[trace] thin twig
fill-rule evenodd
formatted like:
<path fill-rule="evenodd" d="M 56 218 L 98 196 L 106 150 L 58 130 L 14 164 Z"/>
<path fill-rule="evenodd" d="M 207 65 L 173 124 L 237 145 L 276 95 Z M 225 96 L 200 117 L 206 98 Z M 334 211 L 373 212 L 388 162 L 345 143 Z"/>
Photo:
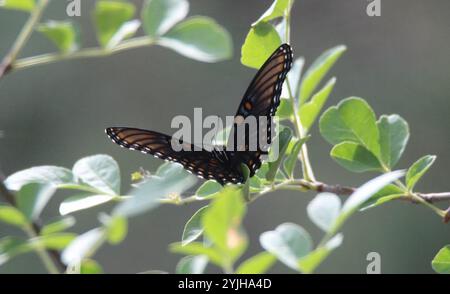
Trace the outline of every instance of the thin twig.
<path fill-rule="evenodd" d="M 59 273 L 65 270 L 65 265 L 61 262 L 61 257 L 58 251 L 54 250 L 47 250 L 44 248 L 38 248 L 36 251 L 38 255 L 41 259 L 49 273 Z M 8 190 L 4 183 L 5 178 L 3 173 L 0 169 L 0 195 L 12 206 L 16 207 L 16 203 L 14 195 Z M 27 233 L 28 237 L 33 238 L 40 235 L 41 227 L 39 224 L 39 221 L 34 221 L 28 226 L 23 230 Z"/>
<path fill-rule="evenodd" d="M 12 70 L 13 66 L 12 66 L 16 59 L 34 31 L 35 26 L 39 21 L 41 17 L 43 12 L 47 6 L 50 0 L 40 0 L 36 5 L 33 11 L 31 12 L 29 17 L 18 36 L 9 52 L 2 61 L 0 65 L 0 79 Z"/>

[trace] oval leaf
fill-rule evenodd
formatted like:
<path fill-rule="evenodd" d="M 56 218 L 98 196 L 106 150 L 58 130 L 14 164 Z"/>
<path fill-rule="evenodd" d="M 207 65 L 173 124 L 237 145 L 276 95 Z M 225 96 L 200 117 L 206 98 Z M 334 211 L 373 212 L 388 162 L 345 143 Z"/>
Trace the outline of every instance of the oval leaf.
<path fill-rule="evenodd" d="M 164 34 L 170 29 L 177 23 L 186 17 L 189 9 L 189 5 L 188 1 L 184 0 L 147 0 L 144 5 L 142 10 L 142 14 L 143 26 L 146 33 L 151 37 L 159 36 Z"/>
<path fill-rule="evenodd" d="M 28 223 L 26 218 L 21 211 L 14 207 L 6 205 L 0 205 L 0 221 L 2 221 L 8 224 L 20 227 L 24 226 Z"/>
<path fill-rule="evenodd" d="M 312 65 L 308 69 L 305 73 L 304 77 L 302 80 L 300 88 L 300 94 L 299 105 L 304 104 L 311 96 L 324 77 L 339 58 L 346 50 L 346 46 L 341 45 L 330 49 L 326 51 L 314 61 Z"/>
<path fill-rule="evenodd" d="M 295 224 L 289 223 L 280 224 L 274 231 L 267 231 L 260 235 L 260 241 L 261 245 L 264 249 L 277 257 L 282 262 L 293 269 L 298 271 L 298 261 L 312 250 L 312 241 L 310 235 L 301 227 Z"/>
<path fill-rule="evenodd" d="M 180 54 L 189 58 L 205 62 L 215 62 L 231 58 L 232 54 L 232 41 L 230 35 L 225 29 L 210 18 L 204 17 L 193 17 L 178 24 L 174 27 L 157 41 L 161 45 L 173 50 Z"/>
<path fill-rule="evenodd" d="M 426 155 L 417 161 L 409 168 L 407 173 L 406 176 L 406 183 L 409 190 L 413 190 L 415 185 L 420 179 L 428 170 L 431 167 L 434 162 L 436 158 L 436 156 L 432 155 Z"/>
<path fill-rule="evenodd" d="M 253 27 L 261 22 L 266 22 L 277 18 L 282 17 L 287 13 L 288 13 L 293 3 L 293 1 L 289 0 L 275 0 L 272 4 L 257 21 L 252 24 Z"/>
<path fill-rule="evenodd" d="M 39 167 L 34 167 L 17 172 L 9 176 L 5 181 L 5 185 L 11 190 L 18 191 L 24 185 L 31 183 L 36 183 L 51 184 L 57 186 L 64 184 L 72 184 L 76 182 L 73 173 L 68 169 L 62 167 L 52 166 L 37 166 Z"/>
<path fill-rule="evenodd" d="M 59 50 L 63 53 L 69 53 L 77 50 L 79 46 L 78 41 L 78 35 L 77 31 L 72 22 L 68 21 L 49 21 L 45 23 L 38 26 L 37 30 L 54 43 Z"/>
<path fill-rule="evenodd" d="M 273 52 L 281 45 L 281 40 L 278 33 L 272 25 L 265 22 L 263 22 L 251 28 L 246 38 L 241 50 L 241 63 L 246 66 L 254 68 L 259 69 Z"/>
<path fill-rule="evenodd" d="M 266 273 L 269 268 L 274 264 L 276 260 L 275 256 L 268 252 L 262 252 L 246 260 L 240 264 L 236 271 L 236 274 L 262 274 Z"/>
<path fill-rule="evenodd" d="M 307 208 L 307 212 L 310 219 L 320 228 L 324 231 L 327 232 L 331 227 L 340 213 L 341 205 L 341 199 L 337 195 L 330 193 L 320 193 L 308 204 Z"/>
<path fill-rule="evenodd" d="M 190 243 L 199 237 L 200 237 L 203 232 L 203 227 L 201 222 L 202 218 L 208 207 L 209 206 L 204 206 L 194 213 L 194 214 L 188 221 L 185 225 L 182 236 L 182 244 L 183 246 Z"/>
<path fill-rule="evenodd" d="M 120 171 L 117 162 L 111 157 L 107 155 L 95 155 L 81 159 L 74 164 L 73 171 L 74 175 L 78 177 L 83 182 L 107 194 L 116 195 L 120 195 Z"/>
<path fill-rule="evenodd" d="M 117 32 L 121 28 L 123 24 L 131 19 L 135 13 L 135 9 L 134 5 L 128 2 L 120 1 L 108 1 L 102 0 L 96 2 L 96 6 L 93 15 L 97 33 L 97 38 L 100 44 L 105 47 L 111 39 Z"/>
<path fill-rule="evenodd" d="M 447 245 L 441 249 L 432 260 L 432 267 L 435 272 L 443 274 L 450 274 L 450 245 Z"/>
<path fill-rule="evenodd" d="M 59 213 L 62 215 L 66 215 L 78 211 L 94 207 L 108 202 L 113 200 L 116 196 L 108 195 L 81 195 L 77 196 L 73 196 L 66 199 L 60 204 L 59 209 Z"/>
<path fill-rule="evenodd" d="M 409 137 L 409 128 L 407 122 L 402 118 L 398 115 L 394 114 L 395 115 L 382 115 L 377 123 L 380 135 L 381 158 L 385 165 L 392 169 L 397 163 L 404 151 L 406 147 Z"/>
<path fill-rule="evenodd" d="M 366 148 L 359 144 L 351 142 L 343 142 L 333 147 L 330 153 L 331 157 L 342 166 L 350 171 L 360 173 L 358 172 L 375 171 L 381 171 L 382 168 L 377 158 L 369 151 Z"/>
<path fill-rule="evenodd" d="M 16 197 L 17 207 L 19 208 L 29 221 L 33 221 L 37 219 L 44 208 L 50 199 L 55 193 L 56 189 L 53 185 L 47 184 L 34 183 L 30 183 L 21 187 L 20 191 L 17 193 Z"/>
<path fill-rule="evenodd" d="M 208 263 L 208 257 L 204 255 L 198 255 L 196 256 L 187 256 L 182 258 L 178 263 L 176 267 L 176 274 L 203 274 L 206 267 Z"/>

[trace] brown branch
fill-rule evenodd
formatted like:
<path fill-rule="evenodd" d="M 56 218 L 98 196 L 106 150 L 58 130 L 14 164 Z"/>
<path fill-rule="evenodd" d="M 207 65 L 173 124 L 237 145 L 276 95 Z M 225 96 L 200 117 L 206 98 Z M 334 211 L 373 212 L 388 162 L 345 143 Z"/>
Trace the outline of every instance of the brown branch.
<path fill-rule="evenodd" d="M 5 178 L 4 175 L 0 169 L 0 195 L 12 206 L 16 207 L 16 203 L 14 195 L 8 190 L 4 183 Z M 61 272 L 64 272 L 66 267 L 64 263 L 63 263 L 59 252 L 55 250 L 47 250 L 48 253 L 52 260 L 59 268 Z M 31 226 L 33 233 L 37 236 L 40 234 L 41 230 L 41 225 L 39 224 L 39 220 L 32 222 Z"/>

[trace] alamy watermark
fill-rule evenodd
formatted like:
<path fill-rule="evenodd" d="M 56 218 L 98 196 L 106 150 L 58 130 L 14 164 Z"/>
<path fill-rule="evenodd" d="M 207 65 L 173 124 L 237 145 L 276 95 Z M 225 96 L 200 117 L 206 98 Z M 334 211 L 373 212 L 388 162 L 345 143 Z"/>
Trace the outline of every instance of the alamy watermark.
<path fill-rule="evenodd" d="M 368 0 L 369 2 L 368 6 L 367 4 L 366 12 L 369 17 L 380 16 L 381 16 L 381 0 Z"/>
<path fill-rule="evenodd" d="M 366 268 L 366 273 L 369 274 L 381 274 L 381 255 L 377 252 L 369 252 L 366 257 L 366 260 L 369 261 L 369 262 Z"/>
<path fill-rule="evenodd" d="M 70 3 L 68 3 L 66 8 L 66 12 L 69 17 L 80 16 L 81 16 L 81 0 L 66 0 Z"/>
<path fill-rule="evenodd" d="M 276 160 L 279 153 L 279 144 L 278 137 L 274 135 L 279 133 L 277 120 L 277 117 L 259 116 L 248 116 L 244 118 L 243 116 L 227 116 L 224 123 L 220 117 L 212 115 L 203 118 L 202 108 L 194 108 L 194 113 L 193 124 L 188 116 L 181 115 L 175 116 L 172 120 L 170 127 L 178 130 L 172 135 L 171 147 L 175 152 L 184 151 L 200 151 L 204 150 L 209 151 L 215 150 L 222 151 L 240 151 L 261 152 L 261 159 L 272 160 Z M 268 152 L 269 146 L 271 149 L 271 155 L 269 159 Z M 208 131 L 204 132 L 205 128 Z"/>

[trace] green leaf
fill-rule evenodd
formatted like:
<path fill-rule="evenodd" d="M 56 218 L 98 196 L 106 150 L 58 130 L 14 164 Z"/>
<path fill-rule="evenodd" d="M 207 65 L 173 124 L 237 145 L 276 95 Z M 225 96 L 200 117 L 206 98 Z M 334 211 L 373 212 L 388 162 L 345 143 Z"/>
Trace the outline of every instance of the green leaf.
<path fill-rule="evenodd" d="M 289 80 L 289 86 L 294 99 L 299 96 L 299 90 L 300 80 L 305 60 L 301 57 L 302 58 L 297 58 L 293 63 L 290 71 L 288 72 L 286 81 L 283 85 L 282 94 L 281 96 L 287 98 L 285 99 L 289 99 L 290 94 L 289 96 L 288 82 Z M 278 108 L 277 113 L 278 116 L 280 111 L 280 110 Z"/>
<path fill-rule="evenodd" d="M 126 218 L 121 216 L 113 216 L 111 217 L 104 214 L 101 215 L 101 220 L 104 225 L 105 225 L 107 238 L 109 242 L 110 243 L 115 245 L 121 243 L 125 238 L 127 234 L 128 228 L 128 222 Z"/>
<path fill-rule="evenodd" d="M 202 222 L 204 230 L 204 233 L 208 240 L 212 241 L 215 247 L 219 248 L 222 253 L 228 256 L 227 259 L 233 261 L 237 259 L 243 252 L 247 245 L 247 239 L 240 227 L 241 222 L 246 210 L 245 202 L 242 198 L 241 189 L 233 186 L 227 186 L 222 191 L 212 202 L 202 217 Z"/>
<path fill-rule="evenodd" d="M 450 245 L 447 245 L 441 249 L 440 250 L 436 255 L 432 261 L 432 267 L 435 272 L 442 274 L 450 274 Z"/>
<path fill-rule="evenodd" d="M 406 176 L 406 183 L 409 190 L 413 190 L 416 184 L 428 170 L 434 162 L 436 158 L 436 156 L 432 155 L 426 155 L 415 162 L 408 170 Z"/>
<path fill-rule="evenodd" d="M 40 236 L 36 238 L 30 239 L 28 242 L 30 247 L 34 249 L 38 249 L 43 247 L 48 249 L 57 250 L 62 250 L 68 246 L 76 237 L 77 234 L 64 232 L 65 233 L 55 233 L 53 234 Z"/>
<path fill-rule="evenodd" d="M 299 259 L 307 255 L 312 250 L 312 240 L 308 232 L 307 232 L 301 227 L 295 224 L 289 223 L 280 224 L 274 231 L 267 231 L 260 235 L 260 243 L 264 249 L 277 257 L 281 262 L 295 270 L 298 270 L 298 263 Z"/>
<path fill-rule="evenodd" d="M 1 1 L 0 2 L 0 7 L 2 8 L 15 10 L 19 10 L 23 11 L 30 12 L 34 9 L 35 5 L 35 0 L 3 0 Z"/>
<path fill-rule="evenodd" d="M 6 205 L 0 205 L 0 221 L 2 221 L 8 224 L 20 227 L 27 225 L 27 220 L 25 216 L 21 211 L 14 207 Z"/>
<path fill-rule="evenodd" d="M 312 97 L 310 101 L 300 106 L 299 115 L 302 125 L 307 131 L 312 126 L 323 107 L 333 89 L 336 82 L 336 78 L 332 78 L 323 88 Z"/>
<path fill-rule="evenodd" d="M 116 33 L 111 37 L 106 46 L 106 48 L 111 49 L 115 47 L 120 44 L 123 40 L 130 38 L 135 35 L 141 24 L 139 20 L 132 20 L 124 23 Z"/>
<path fill-rule="evenodd" d="M 129 199 L 119 204 L 114 210 L 114 214 L 121 215 L 127 217 L 134 216 L 155 208 L 160 204 L 160 200 L 163 199 L 172 194 L 178 195 L 193 186 L 197 181 L 196 177 L 188 173 L 181 165 L 175 164 L 164 164 L 157 170 L 156 177 L 152 177 L 142 184 L 130 191 L 129 195 L 134 196 Z"/>
<path fill-rule="evenodd" d="M 304 257 L 299 260 L 298 265 L 300 271 L 306 274 L 313 273 L 315 270 L 322 262 L 331 252 L 342 244 L 343 238 L 343 234 L 337 234 L 323 246 L 317 248 Z"/>
<path fill-rule="evenodd" d="M 74 51 L 79 48 L 78 39 L 78 33 L 72 22 L 68 21 L 49 21 L 45 23 L 38 26 L 37 30 L 45 36 L 52 42 L 54 43 L 59 50 L 63 53 L 69 53 Z"/>
<path fill-rule="evenodd" d="M 262 274 L 266 273 L 269 268 L 272 267 L 276 260 L 275 256 L 268 252 L 261 252 L 242 262 L 236 271 L 236 274 Z"/>
<path fill-rule="evenodd" d="M 192 242 L 198 238 L 199 237 L 200 237 L 203 232 L 203 227 L 201 222 L 202 218 L 207 210 L 208 206 L 204 206 L 194 213 L 194 214 L 188 221 L 185 225 L 182 236 L 182 244 L 183 246 Z"/>
<path fill-rule="evenodd" d="M 329 108 L 323 115 L 320 120 L 320 132 L 325 139 L 332 144 L 338 144 L 347 141 L 358 143 L 364 146 L 367 150 L 371 152 L 378 158 L 380 154 L 379 133 L 374 113 L 370 106 L 363 98 L 351 97 L 341 101 L 337 106 Z"/>
<path fill-rule="evenodd" d="M 120 1 L 111 1 L 101 0 L 96 2 L 96 6 L 93 15 L 97 33 L 97 38 L 100 44 L 105 47 L 111 39 L 117 32 L 121 28 L 123 24 L 131 19 L 135 13 L 135 9 L 134 5 L 128 2 Z"/>
<path fill-rule="evenodd" d="M 295 142 L 290 153 L 286 158 L 284 162 L 284 168 L 288 176 L 288 177 L 292 178 L 296 164 L 298 160 L 298 154 L 299 154 L 304 143 L 308 140 L 309 140 L 310 136 L 308 135 L 309 136 L 299 139 L 295 139 Z M 290 141 L 292 142 L 294 139 Z"/>
<path fill-rule="evenodd" d="M 54 194 L 57 188 L 49 184 L 31 183 L 21 187 L 19 191 L 16 196 L 17 206 L 22 212 L 25 216 L 27 220 L 31 222 L 37 219 L 48 202 Z"/>
<path fill-rule="evenodd" d="M 241 63 L 246 66 L 254 68 L 259 69 L 268 58 L 281 44 L 281 40 L 277 32 L 274 27 L 270 23 L 262 22 L 257 25 L 251 28 L 249 32 L 241 49 Z"/>
<path fill-rule="evenodd" d="M 80 159 L 75 164 L 73 168 L 73 172 L 82 182 L 91 186 L 107 194 L 114 195 L 120 195 L 120 171 L 117 162 L 111 157 L 107 155 L 95 155 Z"/>
<path fill-rule="evenodd" d="M 299 103 L 300 105 L 306 102 L 310 97 L 320 83 L 324 77 L 339 58 L 346 50 L 346 46 L 341 45 L 332 48 L 326 51 L 320 56 L 315 60 L 305 73 L 304 77 L 301 82 Z"/>
<path fill-rule="evenodd" d="M 203 274 L 206 267 L 208 263 L 208 257 L 205 255 L 198 255 L 196 256 L 186 256 L 181 259 L 178 263 L 176 267 L 176 274 Z"/>
<path fill-rule="evenodd" d="M 161 36 L 173 27 L 177 23 L 182 20 L 187 16 L 189 9 L 189 5 L 188 1 L 184 0 L 146 0 L 143 8 L 141 17 L 143 21 L 143 26 L 145 31 L 150 37 Z"/>
<path fill-rule="evenodd" d="M 94 253 L 97 248 L 98 244 L 102 244 L 102 241 L 106 239 L 106 233 L 104 228 L 95 228 L 82 234 L 77 237 L 66 247 L 62 253 L 61 258 L 63 262 L 67 265 L 80 262 L 84 259 L 90 257 Z"/>
<path fill-rule="evenodd" d="M 213 180 L 209 180 L 205 182 L 197 189 L 195 195 L 201 198 L 209 198 L 207 199 L 214 197 L 216 194 L 222 190 L 223 186 L 219 184 L 219 183 Z"/>
<path fill-rule="evenodd" d="M 278 135 L 278 139 L 274 140 L 274 144 L 272 144 L 269 157 L 272 161 L 269 161 L 269 169 L 266 175 L 266 179 L 271 182 L 274 180 L 279 168 L 281 164 L 292 136 L 292 132 L 290 128 L 286 127 L 281 130 L 281 131 Z"/>
<path fill-rule="evenodd" d="M 4 264 L 5 263 L 14 257 L 21 254 L 29 252 L 32 250 L 27 241 L 15 237 L 9 236 L 0 239 L 0 265 Z"/>
<path fill-rule="evenodd" d="M 180 243 L 174 243 L 169 245 L 169 249 L 171 252 L 183 254 L 188 255 L 203 255 L 207 256 L 210 261 L 215 264 L 221 266 L 223 261 L 221 253 L 214 247 L 205 247 L 203 243 L 197 242 L 192 242 L 184 246 Z"/>
<path fill-rule="evenodd" d="M 342 208 L 340 215 L 336 219 L 332 227 L 328 231 L 329 235 L 334 235 L 341 227 L 348 218 L 355 212 L 360 208 L 360 206 L 373 196 L 374 194 L 378 192 L 384 187 L 404 176 L 405 172 L 401 170 L 387 173 L 379 176 L 371 180 L 364 184 L 360 187 L 347 199 Z"/>
<path fill-rule="evenodd" d="M 280 121 L 284 120 L 288 120 L 292 118 L 293 118 L 294 112 L 291 102 L 287 99 L 280 99 L 280 104 L 277 110 L 276 114 Z"/>
<path fill-rule="evenodd" d="M 94 260 L 90 259 L 83 259 L 83 260 L 80 267 L 80 273 L 83 274 L 102 274 L 103 272 L 103 270 L 100 264 Z"/>
<path fill-rule="evenodd" d="M 293 1 L 289 0 L 275 0 L 272 4 L 257 21 L 252 24 L 252 26 L 258 25 L 259 23 L 263 22 L 267 22 L 274 19 L 281 17 L 282 17 L 287 13 L 289 13 L 293 3 Z"/>
<path fill-rule="evenodd" d="M 76 196 L 72 196 L 62 201 L 59 207 L 59 212 L 61 215 L 65 215 L 82 210 L 94 207 L 111 201 L 116 198 L 116 196 L 110 195 L 78 195 Z"/>
<path fill-rule="evenodd" d="M 402 118 L 398 115 L 395 114 L 390 116 L 384 115 L 381 116 L 377 123 L 379 131 L 380 137 L 381 158 L 385 165 L 392 169 L 397 163 L 404 151 L 408 141 L 409 137 L 409 128 L 407 122 Z"/>
<path fill-rule="evenodd" d="M 156 41 L 161 45 L 171 49 L 184 56 L 193 59 L 205 62 L 215 62 L 224 60 L 232 57 L 232 39 L 228 32 L 211 18 L 203 17 L 192 17 L 178 24 Z"/>
<path fill-rule="evenodd" d="M 308 215 L 312 222 L 316 224 L 319 228 L 326 232 L 329 230 L 334 223 L 337 217 L 339 216 L 341 208 L 341 199 L 337 195 L 330 193 L 320 193 L 309 203 L 307 207 L 307 211 Z"/>
<path fill-rule="evenodd" d="M 68 169 L 62 167 L 52 166 L 37 166 L 39 167 L 34 167 L 17 172 L 9 176 L 5 181 L 5 185 L 11 190 L 18 191 L 23 186 L 30 183 L 36 183 L 51 184 L 57 186 L 64 184 L 75 183 L 76 181 L 72 172 Z"/>
<path fill-rule="evenodd" d="M 366 210 L 367 209 L 372 208 L 387 202 L 398 198 L 404 195 L 404 191 L 399 187 L 395 185 L 391 184 L 386 186 L 376 193 L 368 200 L 364 203 L 360 209 L 362 211 Z"/>
<path fill-rule="evenodd" d="M 360 173 L 358 172 L 375 171 L 381 171 L 382 167 L 379 162 L 377 158 L 370 152 L 366 148 L 359 144 L 351 142 L 344 142 L 334 146 L 330 153 L 331 157 L 342 166 L 350 171 Z"/>
<path fill-rule="evenodd" d="M 41 235 L 48 235 L 61 232 L 66 230 L 74 225 L 76 221 L 74 217 L 70 216 L 62 218 L 61 218 L 46 225 L 42 227 L 41 231 Z"/>

